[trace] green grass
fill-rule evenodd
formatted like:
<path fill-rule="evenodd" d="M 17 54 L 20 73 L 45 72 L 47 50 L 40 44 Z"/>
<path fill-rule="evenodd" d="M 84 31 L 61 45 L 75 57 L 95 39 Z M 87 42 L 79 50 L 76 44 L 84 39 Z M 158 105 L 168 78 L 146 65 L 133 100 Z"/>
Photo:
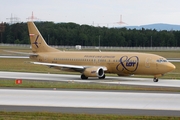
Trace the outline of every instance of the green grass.
<path fill-rule="evenodd" d="M 172 117 L 150 116 L 131 116 L 113 115 L 106 115 L 88 114 L 73 114 L 57 113 L 39 112 L 0 112 L 0 120 L 32 120 L 146 120 L 179 120 L 180 118 L 180 117 Z"/>
<path fill-rule="evenodd" d="M 86 90 L 90 89 L 97 90 L 128 90 L 145 91 L 167 91 L 176 92 L 180 92 L 180 89 L 178 88 L 174 88 L 158 87 L 154 87 L 136 86 L 127 86 L 119 84 L 114 85 L 110 84 L 106 84 L 90 83 L 76 83 L 76 82 L 71 80 L 71 81 L 64 82 L 46 81 L 41 81 L 27 80 L 23 80 L 22 84 L 15 84 L 15 80 L 0 80 L 0 87 L 5 87 L 22 88 L 44 88 L 61 89 L 82 89 Z"/>

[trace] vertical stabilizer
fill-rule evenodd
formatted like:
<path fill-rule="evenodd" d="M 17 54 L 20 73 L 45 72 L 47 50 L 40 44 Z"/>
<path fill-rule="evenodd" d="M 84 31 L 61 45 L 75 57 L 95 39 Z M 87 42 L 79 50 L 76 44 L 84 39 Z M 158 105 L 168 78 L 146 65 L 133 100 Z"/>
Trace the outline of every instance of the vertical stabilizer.
<path fill-rule="evenodd" d="M 33 22 L 27 22 L 28 26 L 29 33 L 30 39 L 32 50 L 33 53 L 44 52 L 57 52 L 60 50 L 58 50 L 47 45 L 47 44 L 39 31 Z"/>

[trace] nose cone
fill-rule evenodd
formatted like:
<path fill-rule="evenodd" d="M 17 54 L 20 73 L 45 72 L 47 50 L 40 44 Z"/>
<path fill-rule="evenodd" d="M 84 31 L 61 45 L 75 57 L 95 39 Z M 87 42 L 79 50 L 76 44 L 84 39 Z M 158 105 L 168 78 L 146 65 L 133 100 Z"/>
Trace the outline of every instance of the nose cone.
<path fill-rule="evenodd" d="M 176 68 L 175 65 L 171 64 L 173 63 L 168 62 L 167 67 L 168 72 L 169 72 L 173 70 Z"/>

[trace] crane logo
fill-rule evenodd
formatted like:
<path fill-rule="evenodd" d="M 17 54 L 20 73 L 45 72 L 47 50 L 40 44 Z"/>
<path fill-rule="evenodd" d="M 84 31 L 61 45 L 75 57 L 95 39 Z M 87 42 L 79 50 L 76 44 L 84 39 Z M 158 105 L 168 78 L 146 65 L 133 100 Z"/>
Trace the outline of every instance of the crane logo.
<path fill-rule="evenodd" d="M 31 44 L 33 44 L 38 48 L 40 47 L 38 46 L 42 43 L 38 42 L 39 35 L 37 35 L 35 41 Z M 32 36 L 32 35 L 31 34 L 31 36 Z M 34 36 L 34 35 L 33 34 L 33 36 Z"/>

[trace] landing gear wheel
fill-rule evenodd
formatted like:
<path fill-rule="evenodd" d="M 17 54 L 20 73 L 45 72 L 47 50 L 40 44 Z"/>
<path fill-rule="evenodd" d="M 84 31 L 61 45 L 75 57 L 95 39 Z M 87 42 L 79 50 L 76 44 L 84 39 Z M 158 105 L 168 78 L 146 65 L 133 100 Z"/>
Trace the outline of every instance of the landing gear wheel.
<path fill-rule="evenodd" d="M 158 78 L 154 78 L 153 80 L 154 82 L 158 82 Z"/>
<path fill-rule="evenodd" d="M 106 75 L 105 77 L 105 73 L 102 77 L 99 77 L 99 79 L 105 79 Z"/>
<path fill-rule="evenodd" d="M 88 77 L 86 77 L 83 73 L 81 76 L 81 79 L 88 79 Z"/>

